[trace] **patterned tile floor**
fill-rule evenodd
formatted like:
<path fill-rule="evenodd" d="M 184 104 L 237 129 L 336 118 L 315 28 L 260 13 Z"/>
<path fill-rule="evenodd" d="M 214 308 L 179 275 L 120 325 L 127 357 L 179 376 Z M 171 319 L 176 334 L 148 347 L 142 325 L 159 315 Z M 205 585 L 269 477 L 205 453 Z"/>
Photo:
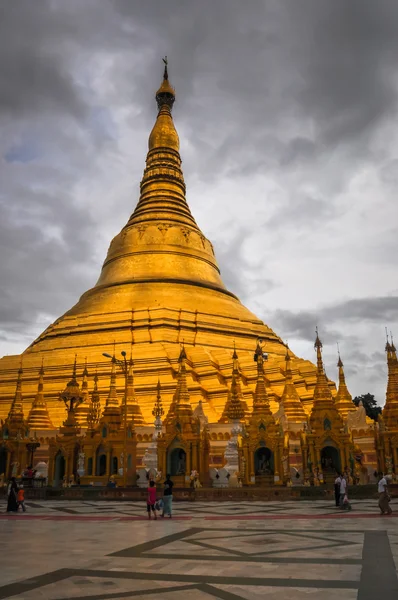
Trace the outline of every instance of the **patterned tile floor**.
<path fill-rule="evenodd" d="M 123 598 L 155 600 L 161 595 L 166 600 L 195 600 L 294 599 L 321 599 L 398 600 L 398 518 L 379 515 L 375 500 L 353 502 L 353 512 L 341 512 L 326 501 L 221 503 L 174 503 L 173 519 L 146 520 L 145 505 L 131 502 L 27 502 L 26 514 L 10 515 L 0 514 L 0 529 L 2 554 L 0 574 L 0 599 L 31 600 L 103 600 Z"/>

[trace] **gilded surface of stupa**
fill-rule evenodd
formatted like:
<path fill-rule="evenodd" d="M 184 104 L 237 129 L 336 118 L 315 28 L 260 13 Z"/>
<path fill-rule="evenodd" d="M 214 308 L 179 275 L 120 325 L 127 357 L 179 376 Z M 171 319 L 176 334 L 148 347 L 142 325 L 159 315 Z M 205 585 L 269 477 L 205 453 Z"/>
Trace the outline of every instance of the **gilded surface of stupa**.
<path fill-rule="evenodd" d="M 268 359 L 264 365 L 264 373 L 271 410 L 276 413 L 285 385 L 285 345 L 273 331 L 246 308 L 223 284 L 211 242 L 204 235 L 196 223 L 187 204 L 179 148 L 179 140 L 172 116 L 175 93 L 169 82 L 166 64 L 162 83 L 156 95 L 158 115 L 149 138 L 149 147 L 137 206 L 124 228 L 111 242 L 98 282 L 80 298 L 77 304 L 45 330 L 23 353 L 23 386 L 24 411 L 27 415 L 37 392 L 38 374 L 43 360 L 46 376 L 43 394 L 52 423 L 58 427 L 65 418 L 65 409 L 58 396 L 69 380 L 76 354 L 79 374 L 85 369 L 85 378 L 92 390 L 94 372 L 98 372 L 98 386 L 103 408 L 109 392 L 110 363 L 101 355 L 106 352 L 130 351 L 131 342 L 134 368 L 134 392 L 145 422 L 152 423 L 152 410 L 159 378 L 162 388 L 162 398 L 166 414 L 176 389 L 179 353 L 184 342 L 186 353 L 187 384 L 193 409 L 201 401 L 209 422 L 218 422 L 223 412 L 231 383 L 233 347 L 235 343 L 239 359 L 239 368 L 242 399 L 251 411 L 257 378 L 257 366 L 252 357 L 259 337 Z M 316 374 L 315 365 L 296 357 L 290 351 L 290 365 L 293 383 L 307 413 L 311 410 Z M 0 359 L 0 418 L 7 416 L 14 395 L 20 361 L 20 356 L 7 356 Z M 117 392 L 120 403 L 123 396 L 124 384 L 123 374 L 117 372 Z"/>

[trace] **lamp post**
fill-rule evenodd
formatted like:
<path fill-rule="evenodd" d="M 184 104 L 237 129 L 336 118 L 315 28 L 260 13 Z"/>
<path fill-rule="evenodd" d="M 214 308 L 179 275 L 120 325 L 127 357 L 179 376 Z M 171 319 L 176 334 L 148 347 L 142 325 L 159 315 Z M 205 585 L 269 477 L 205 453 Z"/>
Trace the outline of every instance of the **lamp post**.
<path fill-rule="evenodd" d="M 103 353 L 103 356 L 110 359 L 121 369 L 124 375 L 125 380 L 124 399 L 124 423 L 123 458 L 123 487 L 127 487 L 127 387 L 128 369 L 128 365 L 125 351 L 120 351 L 123 358 L 122 360 L 116 358 L 107 353 Z"/>

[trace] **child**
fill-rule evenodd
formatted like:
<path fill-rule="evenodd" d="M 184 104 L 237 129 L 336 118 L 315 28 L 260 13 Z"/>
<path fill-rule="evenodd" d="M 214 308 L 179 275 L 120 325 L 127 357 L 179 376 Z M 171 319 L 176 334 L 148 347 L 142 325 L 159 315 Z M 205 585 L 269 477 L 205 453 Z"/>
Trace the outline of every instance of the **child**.
<path fill-rule="evenodd" d="M 18 507 L 19 510 L 19 507 L 22 507 L 23 512 L 26 512 L 26 509 L 24 503 L 24 490 L 22 485 L 18 491 L 17 499 Z"/>
<path fill-rule="evenodd" d="M 156 509 L 155 511 L 156 497 L 156 485 L 154 481 L 150 479 L 149 483 L 147 501 L 147 505 L 148 519 L 151 519 L 151 509 L 154 514 L 154 519 L 157 520 Z"/>

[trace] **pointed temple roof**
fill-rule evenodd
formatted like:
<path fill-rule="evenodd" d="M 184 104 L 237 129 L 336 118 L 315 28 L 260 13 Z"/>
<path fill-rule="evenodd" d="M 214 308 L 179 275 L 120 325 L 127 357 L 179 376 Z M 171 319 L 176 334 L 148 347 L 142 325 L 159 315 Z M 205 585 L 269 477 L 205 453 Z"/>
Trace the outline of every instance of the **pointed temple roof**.
<path fill-rule="evenodd" d="M 115 355 L 113 355 L 111 365 L 111 370 L 109 390 L 108 397 L 107 396 L 104 412 L 104 416 L 116 414 L 120 414 L 120 408 L 117 390 L 116 379 L 117 381 L 116 370 L 116 360 Z"/>
<path fill-rule="evenodd" d="M 237 421 L 243 421 L 245 416 L 245 404 L 243 398 L 240 382 L 239 365 L 238 356 L 235 347 L 232 357 L 233 361 L 233 365 L 231 385 L 223 412 L 219 423 L 225 423 Z"/>
<path fill-rule="evenodd" d="M 88 377 L 87 362 L 87 357 L 85 360 L 85 365 L 82 376 L 83 377 L 81 390 L 82 402 L 78 407 L 75 412 L 76 422 L 82 427 L 87 427 L 87 419 L 90 406 L 89 405 Z"/>
<path fill-rule="evenodd" d="M 167 415 L 165 420 L 165 424 L 170 423 L 173 419 L 177 419 L 178 421 L 191 423 L 193 415 L 193 412 L 188 389 L 187 384 L 186 362 L 187 356 L 184 346 L 182 346 L 178 361 L 180 366 L 177 378 L 177 387 Z"/>
<path fill-rule="evenodd" d="M 387 428 L 396 428 L 398 425 L 398 363 L 396 349 L 392 340 L 390 344 L 388 337 L 385 349 L 386 353 L 388 370 L 388 378 L 386 394 L 386 401 L 382 412 L 384 423 Z"/>
<path fill-rule="evenodd" d="M 23 376 L 22 361 L 18 370 L 18 375 L 15 392 L 14 398 L 11 405 L 6 422 L 6 427 L 10 433 L 16 433 L 19 431 L 25 431 L 26 426 L 23 409 L 22 384 L 22 374 Z"/>
<path fill-rule="evenodd" d="M 161 392 L 161 385 L 159 380 L 158 379 L 157 390 L 156 399 L 154 407 L 152 411 L 153 418 L 154 416 L 155 418 L 155 425 L 159 425 L 161 424 L 161 420 L 164 414 L 164 411 L 162 403 Z"/>
<path fill-rule="evenodd" d="M 291 359 L 288 346 L 286 349 L 286 355 L 285 359 L 286 363 L 285 377 L 286 377 L 285 385 L 281 399 L 281 403 L 283 407 L 283 412 L 289 423 L 301 423 L 306 422 L 307 418 L 306 414 L 295 386 L 293 380 L 291 366 Z"/>
<path fill-rule="evenodd" d="M 188 206 L 179 150 L 179 140 L 172 116 L 172 110 L 176 97 L 166 65 L 163 80 L 156 94 L 157 116 L 149 137 L 147 159 L 141 183 L 139 200 L 127 223 L 111 243 L 98 280 L 95 286 L 82 295 L 76 305 L 47 328 L 24 353 L 24 368 L 27 374 L 27 392 L 33 396 L 36 390 L 33 382 L 43 357 L 49 366 L 46 381 L 46 396 L 51 419 L 58 426 L 64 418 L 62 406 L 57 402 L 60 383 L 65 385 L 69 377 L 69 367 L 76 353 L 86 355 L 89 363 L 98 365 L 99 383 L 103 393 L 108 387 L 108 363 L 101 357 L 104 351 L 109 349 L 114 339 L 118 350 L 131 342 L 132 318 L 134 313 L 135 356 L 134 361 L 135 392 L 145 420 L 150 422 L 158 372 L 162 372 L 166 409 L 173 383 L 172 357 L 183 339 L 189 351 L 191 368 L 209 403 L 203 400 L 204 411 L 216 421 L 222 413 L 228 384 L 223 370 L 230 360 L 232 340 L 236 340 L 241 365 L 245 364 L 245 385 L 253 392 L 258 375 L 252 359 L 252 348 L 260 337 L 269 358 L 266 368 L 273 372 L 268 393 L 271 399 L 280 394 L 284 384 L 284 372 L 282 364 L 285 348 L 279 337 L 243 305 L 224 285 L 211 243 L 198 226 Z M 19 356 L 0 359 L 0 417 L 7 415 L 15 387 Z M 299 392 L 305 402 L 310 403 L 315 383 L 315 368 L 310 362 L 297 359 L 294 364 L 300 372 L 302 384 Z M 204 198 L 203 202 L 211 209 L 210 201 Z"/>
<path fill-rule="evenodd" d="M 127 420 L 129 422 L 133 422 L 134 426 L 137 426 L 145 424 L 141 409 L 137 400 L 134 388 L 134 384 L 133 363 L 132 357 L 131 356 L 128 365 L 127 383 L 126 392 Z M 124 404 L 122 404 L 121 410 L 123 418 L 124 412 Z"/>
<path fill-rule="evenodd" d="M 314 346 L 317 356 L 317 380 L 314 393 L 313 404 L 310 417 L 310 425 L 313 430 L 326 429 L 325 418 L 327 421 L 327 425 L 330 429 L 335 428 L 339 431 L 343 426 L 343 421 L 341 416 L 336 407 L 328 382 L 325 372 L 322 357 L 322 343 L 316 330 L 316 338 Z"/>
<path fill-rule="evenodd" d="M 44 367 L 42 363 L 39 373 L 39 378 L 37 392 L 28 417 L 28 424 L 29 430 L 53 430 L 54 428 L 49 415 L 47 405 L 44 396 Z"/>
<path fill-rule="evenodd" d="M 344 366 L 339 353 L 339 357 L 337 365 L 339 369 L 339 385 L 337 394 L 335 397 L 335 404 L 344 420 L 351 412 L 356 411 L 356 407 L 352 400 L 352 397 L 348 389 L 346 384 L 344 370 Z"/>
<path fill-rule="evenodd" d="M 270 408 L 268 396 L 266 389 L 264 370 L 264 362 L 262 349 L 260 344 L 258 341 L 255 354 L 257 366 L 257 379 L 253 402 L 252 417 L 260 417 L 268 418 L 273 416 Z"/>
<path fill-rule="evenodd" d="M 94 380 L 94 385 L 93 390 L 91 396 L 91 400 L 89 404 L 89 409 L 87 417 L 87 422 L 88 428 L 92 430 L 96 427 L 100 420 L 101 416 L 101 408 L 100 397 L 98 389 L 98 375 L 99 374 L 95 373 Z"/>

